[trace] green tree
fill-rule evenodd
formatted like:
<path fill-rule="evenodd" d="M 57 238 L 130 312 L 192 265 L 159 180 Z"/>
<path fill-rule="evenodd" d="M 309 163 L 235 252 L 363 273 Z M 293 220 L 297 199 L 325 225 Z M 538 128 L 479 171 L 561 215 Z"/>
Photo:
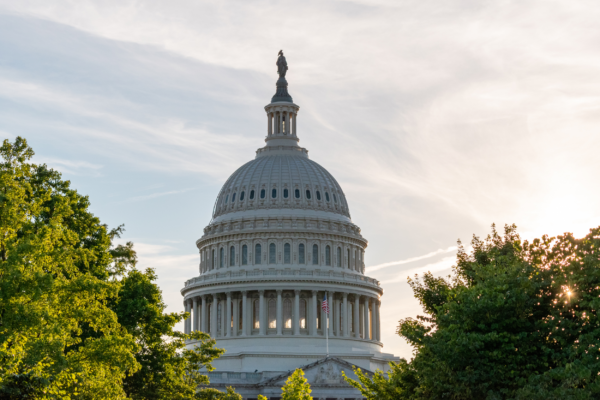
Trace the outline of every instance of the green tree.
<path fill-rule="evenodd" d="M 376 371 L 372 376 L 368 376 L 359 368 L 354 367 L 353 370 L 359 381 L 352 380 L 343 372 L 344 379 L 351 385 L 359 390 L 364 397 L 368 400 L 383 400 L 412 399 L 418 386 L 417 378 L 412 366 L 402 358 L 399 363 L 389 362 L 390 369 L 387 373 L 387 377 L 381 370 Z"/>
<path fill-rule="evenodd" d="M 107 281 L 112 260 L 109 250 L 112 234 L 87 209 L 89 202 L 69 187 L 69 181 L 62 181 L 59 173 L 46 167 L 28 163 L 34 153 L 23 138 L 17 138 L 13 144 L 6 139 L 0 149 L 2 160 L 0 167 L 0 393 L 6 398 L 84 398 L 88 399 L 125 398 L 121 383 L 126 374 L 135 372 L 139 367 L 134 357 L 137 347 L 134 338 L 121 327 L 115 314 L 105 303 L 117 294 L 119 287 Z M 94 335 L 82 336 L 84 330 L 92 331 Z"/>
<path fill-rule="evenodd" d="M 304 376 L 304 372 L 300 369 L 296 369 L 292 375 L 288 378 L 285 384 L 282 388 L 282 400 L 312 400 L 310 385 Z"/>

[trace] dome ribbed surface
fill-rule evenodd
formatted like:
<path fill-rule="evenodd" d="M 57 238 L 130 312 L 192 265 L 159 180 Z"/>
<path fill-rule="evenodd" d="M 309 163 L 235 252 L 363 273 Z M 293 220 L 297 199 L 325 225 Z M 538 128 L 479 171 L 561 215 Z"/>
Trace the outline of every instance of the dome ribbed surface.
<path fill-rule="evenodd" d="M 229 213 L 245 210 L 275 208 L 286 209 L 306 209 L 321 210 L 343 215 L 349 218 L 350 214 L 344 194 L 340 186 L 333 176 L 322 166 L 306 157 L 284 154 L 259 157 L 243 165 L 231 175 L 222 188 L 215 204 L 213 218 Z M 265 190 L 264 198 L 261 198 L 261 190 Z M 274 188 L 276 192 L 275 198 L 272 197 Z M 297 189 L 300 197 L 296 197 Z M 287 198 L 284 196 L 287 188 Z"/>

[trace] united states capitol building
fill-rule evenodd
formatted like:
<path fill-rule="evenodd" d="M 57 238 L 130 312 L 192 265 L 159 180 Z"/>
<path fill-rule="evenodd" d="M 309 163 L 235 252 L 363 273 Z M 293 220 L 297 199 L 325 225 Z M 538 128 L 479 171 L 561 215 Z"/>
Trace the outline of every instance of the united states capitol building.
<path fill-rule="evenodd" d="M 236 170 L 223 185 L 215 203 L 212 219 L 196 243 L 200 253 L 200 274 L 186 281 L 182 292 L 186 310 L 192 315 L 185 323 L 185 331 L 200 330 L 209 333 L 226 353 L 212 364 L 217 370 L 208 373 L 212 386 L 221 390 L 231 385 L 246 399 L 256 399 L 259 393 L 271 399 L 279 399 L 286 379 L 297 368 L 303 368 L 315 399 L 362 399 L 358 391 L 345 383 L 341 371 L 354 378 L 352 366 L 357 366 L 367 373 L 378 369 L 388 371 L 388 361 L 398 361 L 393 355 L 382 352 L 380 329 L 380 307 L 383 290 L 378 281 L 365 275 L 364 259 L 367 242 L 351 219 L 348 201 L 340 185 L 326 169 L 309 158 L 307 149 L 300 147 L 297 118 L 300 107 L 293 102 L 286 79 L 287 63 L 281 51 L 277 63 L 279 76 L 276 93 L 265 109 L 267 117 L 266 145 L 256 150 L 256 157 Z M 328 316 L 321 305 L 326 294 L 330 311 Z"/>

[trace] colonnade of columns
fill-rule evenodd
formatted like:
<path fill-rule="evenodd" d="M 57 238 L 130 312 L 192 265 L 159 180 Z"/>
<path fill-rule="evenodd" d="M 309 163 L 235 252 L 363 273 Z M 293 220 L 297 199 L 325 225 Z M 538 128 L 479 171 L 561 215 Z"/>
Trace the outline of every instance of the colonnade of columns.
<path fill-rule="evenodd" d="M 322 306 L 324 291 L 284 290 L 255 290 L 253 291 L 238 291 L 220 292 L 187 298 L 184 302 L 185 311 L 190 313 L 184 324 L 184 332 L 189 333 L 198 330 L 208 333 L 214 338 L 275 335 L 280 336 L 325 336 L 325 329 L 329 330 L 328 335 L 333 338 L 338 337 L 351 337 L 364 340 L 380 341 L 380 303 L 379 298 L 346 292 L 327 291 L 330 312 L 328 318 Z"/>
<path fill-rule="evenodd" d="M 297 115 L 295 112 L 285 111 L 272 111 L 267 113 L 268 119 L 268 135 L 270 136 L 276 134 L 287 134 L 296 137 L 296 121 Z"/>

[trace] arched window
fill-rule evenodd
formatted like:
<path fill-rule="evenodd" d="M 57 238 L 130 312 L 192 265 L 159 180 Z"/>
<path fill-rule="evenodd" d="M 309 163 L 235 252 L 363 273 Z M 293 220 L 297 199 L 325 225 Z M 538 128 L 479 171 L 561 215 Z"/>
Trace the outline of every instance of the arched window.
<path fill-rule="evenodd" d="M 295 189 L 295 198 L 298 199 L 300 198 L 300 191 L 299 189 Z"/>
<path fill-rule="evenodd" d="M 260 327 L 260 322 L 259 317 L 260 313 L 259 306 L 260 308 L 259 299 L 255 299 L 254 301 L 253 299 L 253 325 L 254 329 L 259 329 Z"/>
<path fill-rule="evenodd" d="M 304 299 L 300 299 L 299 310 L 300 314 L 299 316 L 300 328 L 302 329 L 306 329 L 307 327 L 306 323 L 307 321 L 307 313 L 306 300 Z"/>
<path fill-rule="evenodd" d="M 291 329 L 292 327 L 292 303 L 290 299 L 286 297 L 283 302 L 283 317 L 284 323 L 283 327 L 287 329 Z"/>
<path fill-rule="evenodd" d="M 350 251 L 351 250 L 347 249 L 347 268 L 349 269 L 351 268 L 350 263 Z"/>
<path fill-rule="evenodd" d="M 248 249 L 247 245 L 244 244 L 242 247 L 242 265 L 247 265 L 248 263 Z"/>
<path fill-rule="evenodd" d="M 240 195 L 240 201 L 243 201 L 245 196 L 245 191 L 242 191 Z"/>
<path fill-rule="evenodd" d="M 289 196 L 289 191 L 286 187 L 283 191 L 283 196 L 284 198 L 288 198 Z"/>
<path fill-rule="evenodd" d="M 261 199 L 264 199 L 266 195 L 266 191 L 265 189 L 261 189 L 260 196 Z"/>
<path fill-rule="evenodd" d="M 229 195 L 226 195 L 225 202 L 223 203 L 227 203 L 228 201 Z"/>
<path fill-rule="evenodd" d="M 223 268 L 224 266 L 224 257 L 225 259 L 224 252 L 224 248 L 222 247 L 221 246 L 220 253 L 219 268 Z"/>
<path fill-rule="evenodd" d="M 342 265 L 342 252 L 341 247 L 338 247 L 337 250 L 336 265 L 337 267 L 341 267 Z"/>
<path fill-rule="evenodd" d="M 232 246 L 230 248 L 230 253 L 229 258 L 230 256 L 229 264 L 230 266 L 234 266 L 235 264 L 235 248 L 236 247 Z"/>
<path fill-rule="evenodd" d="M 251 190 L 250 195 L 250 200 L 253 200 L 255 196 L 255 191 L 253 190 Z"/>
<path fill-rule="evenodd" d="M 268 324 L 268 328 L 270 329 L 274 329 L 277 327 L 276 324 L 276 300 L 274 299 L 270 299 L 268 303 L 268 320 L 269 320 Z"/>
<path fill-rule="evenodd" d="M 216 261 L 217 263 L 216 257 L 216 253 L 214 249 L 212 251 L 212 268 L 210 268 L 214 270 L 216 267 Z"/>
<path fill-rule="evenodd" d="M 255 249 L 255 264 L 261 264 L 262 256 L 261 250 L 261 246 L 260 244 L 256 244 Z"/>
<path fill-rule="evenodd" d="M 327 266 L 331 266 L 331 250 L 329 245 L 327 245 L 325 251 L 325 261 Z"/>
<path fill-rule="evenodd" d="M 273 243 L 272 242 L 269 246 L 269 264 L 276 264 L 276 245 Z"/>
<path fill-rule="evenodd" d="M 310 200 L 311 198 L 311 194 L 310 190 L 307 189 L 306 192 L 306 198 Z"/>
<path fill-rule="evenodd" d="M 316 193 L 317 200 L 321 201 L 319 200 L 321 200 L 321 196 L 320 191 L 317 190 Z"/>
<path fill-rule="evenodd" d="M 299 244 L 298 251 L 299 260 L 299 264 L 305 264 L 305 245 L 303 244 Z"/>
<path fill-rule="evenodd" d="M 334 202 L 337 203 L 337 198 L 335 194 L 336 193 L 333 194 Z"/>
<path fill-rule="evenodd" d="M 276 198 L 277 196 L 277 189 L 273 188 L 272 191 L 272 198 Z"/>
<path fill-rule="evenodd" d="M 236 193 L 235 192 L 232 196 L 232 200 L 231 201 L 232 203 L 235 202 Z"/>
<path fill-rule="evenodd" d="M 316 244 L 314 244 L 312 250 L 312 264 L 314 265 L 318 265 L 318 245 Z"/>
<path fill-rule="evenodd" d="M 330 200 L 329 193 L 327 192 L 325 192 L 325 197 L 327 202 L 331 201 Z"/>
<path fill-rule="evenodd" d="M 284 246 L 284 264 L 290 264 L 291 262 L 291 245 L 288 243 L 287 242 Z"/>

